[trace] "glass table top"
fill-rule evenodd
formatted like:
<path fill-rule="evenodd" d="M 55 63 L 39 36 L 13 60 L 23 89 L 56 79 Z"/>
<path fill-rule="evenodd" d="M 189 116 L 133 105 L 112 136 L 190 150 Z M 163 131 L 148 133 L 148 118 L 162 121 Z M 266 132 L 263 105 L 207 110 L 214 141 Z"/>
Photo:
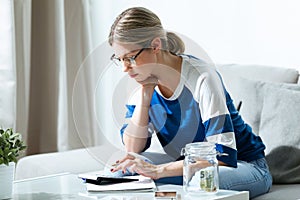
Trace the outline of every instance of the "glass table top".
<path fill-rule="evenodd" d="M 155 199 L 154 192 L 116 192 L 112 193 L 92 192 L 87 192 L 86 187 L 83 181 L 75 174 L 64 173 L 66 174 L 60 174 L 16 181 L 14 182 L 13 195 L 14 200 L 62 200 L 76 199 L 83 200 L 93 199 L 110 200 L 149 200 Z M 220 190 L 218 193 L 211 196 L 205 197 L 187 195 L 182 191 L 182 186 L 176 185 L 157 185 L 157 189 L 161 191 L 176 191 L 178 195 L 177 194 L 177 199 L 203 199 L 207 200 L 214 199 L 231 199 L 240 200 L 249 199 L 249 195 L 248 192 L 241 192 Z"/>

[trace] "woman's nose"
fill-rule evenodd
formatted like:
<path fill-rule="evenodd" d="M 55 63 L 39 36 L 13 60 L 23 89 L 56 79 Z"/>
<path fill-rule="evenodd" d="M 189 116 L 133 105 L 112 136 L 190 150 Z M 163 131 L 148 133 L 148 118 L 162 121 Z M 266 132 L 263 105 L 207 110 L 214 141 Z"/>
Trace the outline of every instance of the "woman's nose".
<path fill-rule="evenodd" d="M 128 72 L 131 67 L 129 67 L 131 66 L 125 63 L 123 63 L 123 72 Z"/>

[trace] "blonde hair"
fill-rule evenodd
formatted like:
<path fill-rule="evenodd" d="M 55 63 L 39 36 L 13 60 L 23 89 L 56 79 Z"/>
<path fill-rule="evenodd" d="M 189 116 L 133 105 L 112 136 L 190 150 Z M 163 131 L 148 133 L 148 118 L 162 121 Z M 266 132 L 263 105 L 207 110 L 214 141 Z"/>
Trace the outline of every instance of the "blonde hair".
<path fill-rule="evenodd" d="M 150 46 L 149 45 L 153 39 L 159 37 L 162 42 L 162 49 L 168 51 L 172 53 L 179 54 L 183 53 L 185 49 L 184 43 L 179 36 L 172 32 L 166 32 L 162 26 L 161 22 L 157 15 L 151 11 L 145 8 L 141 7 L 134 7 L 126 10 L 121 13 L 115 20 L 111 28 L 109 36 L 109 44 L 112 45 L 116 41 L 123 43 L 132 44 L 136 44 L 141 46 L 145 48 Z"/>

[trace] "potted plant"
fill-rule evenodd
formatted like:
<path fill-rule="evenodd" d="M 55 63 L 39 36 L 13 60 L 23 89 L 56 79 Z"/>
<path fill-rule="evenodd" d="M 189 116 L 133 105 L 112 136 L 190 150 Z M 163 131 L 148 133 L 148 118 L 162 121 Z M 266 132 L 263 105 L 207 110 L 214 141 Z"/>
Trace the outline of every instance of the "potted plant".
<path fill-rule="evenodd" d="M 0 190 L 0 199 L 4 199 L 11 198 L 12 196 L 12 191 L 14 176 L 15 164 L 20 153 L 20 152 L 26 148 L 21 138 L 21 134 L 13 132 L 12 128 L 7 129 L 5 130 L 1 128 L 0 129 L 0 181 L 1 185 Z"/>

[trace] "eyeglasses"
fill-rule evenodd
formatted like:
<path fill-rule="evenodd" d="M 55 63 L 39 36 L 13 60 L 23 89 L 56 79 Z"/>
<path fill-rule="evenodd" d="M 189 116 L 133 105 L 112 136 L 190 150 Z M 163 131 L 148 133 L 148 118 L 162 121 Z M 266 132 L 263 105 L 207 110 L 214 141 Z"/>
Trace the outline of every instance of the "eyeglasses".
<path fill-rule="evenodd" d="M 145 48 L 143 48 L 139 50 L 137 54 L 131 57 L 125 57 L 123 58 L 115 57 L 115 54 L 112 55 L 110 59 L 118 66 L 123 67 L 123 65 L 128 66 L 128 65 L 132 66 L 136 66 L 136 64 L 135 59 L 142 53 Z"/>

